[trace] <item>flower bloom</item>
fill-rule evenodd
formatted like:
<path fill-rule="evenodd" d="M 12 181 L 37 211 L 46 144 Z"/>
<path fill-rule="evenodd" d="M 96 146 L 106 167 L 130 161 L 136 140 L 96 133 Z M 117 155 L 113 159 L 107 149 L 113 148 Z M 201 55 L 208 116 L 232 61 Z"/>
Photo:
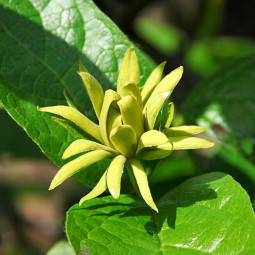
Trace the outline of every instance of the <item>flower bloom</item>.
<path fill-rule="evenodd" d="M 64 181 L 82 169 L 104 158 L 112 158 L 112 161 L 93 190 L 80 200 L 80 205 L 85 201 L 97 197 L 107 189 L 116 200 L 120 195 L 121 179 L 124 169 L 127 170 L 133 182 L 135 181 L 143 198 L 148 205 L 158 213 L 158 210 L 154 202 L 149 188 L 147 176 L 140 160 L 151 160 L 160 159 L 169 156 L 173 150 L 208 148 L 213 146 L 213 143 L 197 137 L 191 136 L 203 132 L 207 127 L 189 126 L 170 127 L 173 118 L 174 108 L 173 102 L 169 104 L 169 109 L 160 122 L 157 122 L 157 117 L 161 109 L 167 101 L 175 87 L 181 78 L 183 73 L 183 67 L 179 67 L 170 73 L 161 80 L 165 62 L 156 67 L 150 75 L 142 88 L 138 87 L 140 80 L 140 72 L 136 55 L 133 47 L 126 52 L 123 60 L 119 74 L 117 84 L 117 92 L 110 89 L 104 92 L 98 81 L 91 75 L 87 71 L 85 67 L 81 64 L 79 74 L 91 100 L 94 110 L 99 122 L 98 126 L 75 108 L 69 98 L 65 95 L 69 106 L 58 106 L 38 108 L 38 110 L 58 115 L 71 122 L 83 130 L 92 137 L 94 141 L 83 139 L 75 140 L 65 151 L 62 158 L 66 159 L 77 154 L 84 153 L 84 154 L 69 162 L 60 169 L 52 181 L 49 190 L 53 189 L 59 185 Z"/>

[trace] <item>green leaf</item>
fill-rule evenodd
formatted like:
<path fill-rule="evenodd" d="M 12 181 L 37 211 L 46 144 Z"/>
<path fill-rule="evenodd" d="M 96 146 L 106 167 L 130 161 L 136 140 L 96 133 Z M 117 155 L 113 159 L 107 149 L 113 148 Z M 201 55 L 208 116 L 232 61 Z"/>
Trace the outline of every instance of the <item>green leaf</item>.
<path fill-rule="evenodd" d="M 67 241 L 63 240 L 62 240 L 58 242 L 47 252 L 47 254 L 45 255 L 75 255 L 75 254 L 70 245 Z"/>
<path fill-rule="evenodd" d="M 185 62 L 186 66 L 203 76 L 207 77 L 213 74 L 220 68 L 224 65 L 240 57 L 255 53 L 255 42 L 249 39 L 238 37 L 220 37 L 208 38 L 200 41 L 196 41 L 190 46 L 185 55 Z"/>
<path fill-rule="evenodd" d="M 126 51 L 132 44 L 128 39 L 110 19 L 98 9 L 94 3 L 89 0 L 61 2 L 56 0 L 44 1 L 10 1 L 0 0 L 0 29 L 1 33 L 0 48 L 1 71 L 0 76 L 0 100 L 2 104 L 15 121 L 19 124 L 50 159 L 59 166 L 64 165 L 61 157 L 64 151 L 74 139 L 73 135 L 60 125 L 51 119 L 51 114 L 42 113 L 37 111 L 36 106 L 44 107 L 46 106 L 67 105 L 62 91 L 65 89 L 70 99 L 81 112 L 91 119 L 96 120 L 91 103 L 77 71 L 79 70 L 79 63 L 81 59 L 89 72 L 98 80 L 105 90 L 111 88 L 116 88 L 119 67 Z M 146 79 L 155 66 L 153 62 L 140 51 L 136 49 L 141 75 L 141 85 L 143 85 Z M 94 173 L 88 170 L 87 176 L 91 176 L 89 181 L 82 177 L 82 182 L 86 185 L 97 182 L 92 180 Z"/>
<path fill-rule="evenodd" d="M 152 20 L 147 18 L 140 18 L 135 21 L 135 29 L 138 36 L 148 43 L 161 52 L 165 54 L 171 54 L 175 53 L 179 51 L 182 43 L 186 38 L 186 34 L 184 32 L 177 28 L 168 24 L 165 24 L 156 20 Z"/>
<path fill-rule="evenodd" d="M 255 250 L 255 227 L 254 214 L 248 196 L 241 186 L 228 175 L 221 173 L 212 173 L 190 179 L 169 192 L 156 203 L 159 209 L 158 214 L 146 206 L 145 203 L 123 195 L 117 201 L 111 197 L 98 198 L 87 202 L 81 207 L 75 205 L 67 213 L 66 227 L 69 240 L 75 251 L 79 254 L 81 244 L 85 244 L 91 255 L 98 254 L 135 254 L 143 255 L 162 254 L 167 255 L 178 254 L 253 254 Z"/>
<path fill-rule="evenodd" d="M 206 80 L 191 92 L 184 105 L 184 114 L 191 123 L 196 123 L 201 126 L 209 126 L 208 134 L 217 140 L 216 147 L 210 151 L 212 155 L 217 153 L 225 160 L 239 169 L 255 183 L 255 160 L 253 151 L 255 142 L 255 89 L 254 85 L 255 81 L 254 71 L 255 61 L 255 55 L 240 59 L 220 70 L 214 77 Z"/>

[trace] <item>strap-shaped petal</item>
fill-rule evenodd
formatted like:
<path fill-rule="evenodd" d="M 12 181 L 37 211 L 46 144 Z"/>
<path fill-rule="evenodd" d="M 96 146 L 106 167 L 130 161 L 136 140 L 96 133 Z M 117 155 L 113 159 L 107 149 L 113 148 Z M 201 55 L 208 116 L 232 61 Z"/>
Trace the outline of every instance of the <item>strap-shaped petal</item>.
<path fill-rule="evenodd" d="M 173 144 L 173 150 L 193 149 L 208 148 L 215 146 L 213 145 L 215 144 L 204 139 L 196 137 L 169 137 L 169 139 Z"/>
<path fill-rule="evenodd" d="M 173 127 L 164 129 L 162 132 L 168 137 L 176 137 L 189 136 L 201 133 L 205 131 L 208 127 L 192 126 L 179 126 L 177 127 Z"/>
<path fill-rule="evenodd" d="M 168 156 L 172 153 L 173 149 L 173 146 L 171 142 L 168 142 L 168 143 L 161 145 L 159 145 L 155 147 L 149 148 L 145 148 L 140 150 L 138 156 L 140 159 L 149 161 L 152 160 L 164 158 Z"/>
<path fill-rule="evenodd" d="M 121 179 L 123 172 L 123 170 L 126 159 L 123 155 L 117 155 L 112 161 L 108 169 L 107 174 L 107 183 L 108 189 L 112 196 L 116 199 L 118 199 L 120 194 L 121 183 Z"/>
<path fill-rule="evenodd" d="M 76 140 L 72 143 L 69 146 L 65 151 L 62 157 L 62 159 L 66 159 L 74 155 L 84 152 L 98 150 L 103 150 L 112 153 L 113 156 L 117 154 L 117 152 L 111 148 L 95 142 L 84 139 L 79 139 L 77 140 Z"/>
<path fill-rule="evenodd" d="M 152 160 L 156 159 L 163 158 L 171 154 L 173 147 L 171 143 L 167 137 L 161 132 L 156 130 L 152 130 L 144 133 L 141 137 L 139 141 L 136 153 L 137 157 L 138 157 L 145 160 Z"/>
<path fill-rule="evenodd" d="M 150 97 L 150 104 L 148 104 L 144 110 L 145 121 L 145 125 L 147 129 L 152 130 L 154 126 L 156 119 L 160 110 L 163 106 L 166 101 L 169 97 L 170 96 L 170 92 L 168 91 L 164 91 L 166 92 L 161 92 L 155 95 Z"/>
<path fill-rule="evenodd" d="M 134 47 L 131 47 L 125 54 L 120 70 L 117 83 L 117 90 L 118 94 L 122 95 L 122 85 L 121 81 L 123 80 L 132 82 L 136 84 L 139 84 L 140 80 L 140 72 L 137 58 L 135 52 Z"/>
<path fill-rule="evenodd" d="M 88 139 L 91 137 L 76 125 L 70 121 L 66 119 L 60 118 L 54 116 L 50 117 L 56 122 L 66 129 L 75 139 Z"/>
<path fill-rule="evenodd" d="M 182 76 L 183 72 L 183 67 L 181 66 L 171 72 L 160 81 L 160 82 L 155 88 L 151 95 L 151 96 L 156 94 L 160 92 L 169 91 L 172 93 L 172 92 L 180 80 Z"/>
<path fill-rule="evenodd" d="M 106 145 L 111 147 L 112 146 L 109 140 L 108 135 L 107 127 L 108 123 L 107 124 L 108 114 L 110 106 L 116 104 L 117 101 L 121 99 L 121 98 L 115 91 L 111 90 L 107 90 L 105 94 L 104 100 L 100 116 L 99 120 L 99 124 L 100 130 L 103 140 Z"/>
<path fill-rule="evenodd" d="M 146 81 L 142 89 L 141 94 L 143 103 L 145 104 L 147 100 L 156 86 L 160 81 L 166 62 L 165 60 L 164 62 L 157 66 L 152 72 Z"/>
<path fill-rule="evenodd" d="M 86 68 L 83 64 L 81 60 L 79 62 L 79 71 L 82 72 L 88 72 Z"/>
<path fill-rule="evenodd" d="M 122 118 L 123 123 L 128 125 L 132 126 L 136 133 L 138 140 L 144 131 L 144 124 L 142 111 L 140 107 L 138 102 L 135 97 L 129 95 L 124 97 L 119 101 L 118 100 L 118 104 L 121 112 Z"/>
<path fill-rule="evenodd" d="M 122 89 L 122 96 L 124 96 L 131 95 L 135 97 L 139 104 L 141 108 L 143 107 L 141 94 L 140 92 L 140 88 L 137 86 L 138 85 L 129 81 L 122 81 L 123 84 Z"/>
<path fill-rule="evenodd" d="M 69 162 L 62 167 L 58 172 L 52 181 L 49 190 L 53 189 L 59 185 L 64 181 L 82 169 L 104 158 L 111 157 L 112 157 L 112 154 L 103 150 L 95 150 L 97 151 L 92 151 L 85 154 Z"/>
<path fill-rule="evenodd" d="M 171 124 L 173 119 L 174 113 L 174 106 L 173 102 L 170 102 L 169 105 L 169 109 L 166 114 L 165 114 L 160 122 L 160 126 L 164 128 L 168 128 Z"/>
<path fill-rule="evenodd" d="M 96 186 L 92 189 L 92 191 L 83 197 L 81 199 L 79 203 L 80 207 L 82 204 L 82 203 L 86 201 L 94 198 L 102 194 L 107 188 L 107 182 L 106 180 L 107 170 L 106 170 L 102 177 L 100 179 Z"/>
<path fill-rule="evenodd" d="M 103 140 L 101 136 L 99 126 L 90 120 L 84 115 L 77 110 L 71 107 L 65 106 L 52 106 L 54 107 L 50 107 L 36 108 L 40 111 L 51 113 L 62 116 L 64 118 L 69 120 L 78 126 L 82 129 L 87 133 L 97 139 L 98 141 L 103 142 Z"/>
<path fill-rule="evenodd" d="M 153 129 L 157 115 L 164 103 L 169 97 L 171 94 L 173 90 L 181 78 L 183 73 L 183 67 L 181 66 L 173 71 L 169 74 L 157 85 L 146 103 L 144 107 L 144 111 L 143 112 L 145 116 L 146 127 L 149 129 Z"/>
<path fill-rule="evenodd" d="M 107 133 L 109 138 L 111 132 L 113 129 L 122 125 L 122 121 L 121 116 L 119 109 L 113 108 L 111 105 L 108 112 L 107 127 Z"/>
<path fill-rule="evenodd" d="M 73 103 L 70 98 L 69 98 L 67 94 L 66 89 L 64 89 L 63 92 L 65 98 L 67 102 L 68 106 L 76 109 L 75 105 Z"/>
<path fill-rule="evenodd" d="M 119 152 L 126 157 L 129 158 L 134 156 L 137 144 L 137 139 L 135 131 L 130 125 L 122 125 L 112 130 L 111 134 L 110 135 L 110 139 L 112 143 Z"/>
<path fill-rule="evenodd" d="M 101 110 L 103 104 L 104 98 L 104 92 L 101 86 L 97 80 L 91 75 L 87 72 L 78 72 L 78 73 L 81 77 L 84 85 L 87 91 L 91 101 L 96 114 L 98 119 L 99 119 Z"/>
<path fill-rule="evenodd" d="M 147 176 L 145 171 L 142 165 L 139 160 L 135 159 L 131 159 L 130 162 L 135 178 L 140 191 L 141 195 L 147 204 L 153 209 L 157 212 L 158 212 L 158 209 L 155 204 L 151 195 L 150 188 L 149 188 Z"/>

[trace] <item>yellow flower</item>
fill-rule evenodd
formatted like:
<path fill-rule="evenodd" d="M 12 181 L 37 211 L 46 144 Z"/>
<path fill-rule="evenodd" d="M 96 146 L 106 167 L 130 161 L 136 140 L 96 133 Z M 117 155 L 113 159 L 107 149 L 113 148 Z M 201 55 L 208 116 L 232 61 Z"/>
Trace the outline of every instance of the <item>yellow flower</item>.
<path fill-rule="evenodd" d="M 173 150 L 208 148 L 214 144 L 203 139 L 191 136 L 203 132 L 206 127 L 190 126 L 169 127 L 173 119 L 174 107 L 173 103 L 169 104 L 169 109 L 165 116 L 161 119 L 161 131 L 155 129 L 157 125 L 155 123 L 159 112 L 170 96 L 173 90 L 181 78 L 183 71 L 183 67 L 179 67 L 170 73 L 161 80 L 165 62 L 156 67 L 147 80 L 145 84 L 142 88 L 138 87 L 140 80 L 140 73 L 137 59 L 133 46 L 125 54 L 118 78 L 117 85 L 117 92 L 110 90 L 104 92 L 100 84 L 93 76 L 89 74 L 84 66 L 80 63 L 80 70 L 78 73 L 81 77 L 90 98 L 97 117 L 99 121 L 99 125 L 95 124 L 84 115 L 78 111 L 67 96 L 65 95 L 67 102 L 69 106 L 58 106 L 38 108 L 38 110 L 59 115 L 75 124 L 97 140 L 97 142 L 84 139 L 79 139 L 73 142 L 65 151 L 62 159 L 66 159 L 77 154 L 85 152 L 84 154 L 69 162 L 60 169 L 52 181 L 49 190 L 53 189 L 59 185 L 64 181 L 82 169 L 104 158 L 112 158 L 110 165 L 92 191 L 85 196 L 80 201 L 80 205 L 85 201 L 96 197 L 103 193 L 107 188 L 115 199 L 119 198 L 121 185 L 121 179 L 124 168 L 128 169 L 131 179 L 135 179 L 142 197 L 149 206 L 157 212 L 158 210 L 151 195 L 146 174 L 140 160 L 151 160 L 160 159 L 169 156 Z"/>

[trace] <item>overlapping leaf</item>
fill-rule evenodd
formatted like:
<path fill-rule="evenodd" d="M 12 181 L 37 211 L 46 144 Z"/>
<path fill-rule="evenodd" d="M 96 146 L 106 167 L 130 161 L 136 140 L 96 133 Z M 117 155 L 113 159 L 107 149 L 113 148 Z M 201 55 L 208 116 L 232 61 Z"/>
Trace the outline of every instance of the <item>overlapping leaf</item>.
<path fill-rule="evenodd" d="M 110 197 L 100 198 L 85 202 L 82 207 L 74 206 L 68 211 L 66 227 L 69 240 L 78 255 L 81 250 L 81 244 L 85 245 L 91 255 L 98 254 L 135 254 L 143 255 L 162 254 L 166 255 L 179 254 L 253 254 L 255 250 L 255 225 L 254 214 L 247 194 L 240 185 L 229 176 L 222 173 L 212 173 L 190 179 L 168 193 L 156 203 L 159 210 L 158 214 L 145 206 L 144 202 L 139 202 L 127 196 L 121 196 L 117 201 Z"/>
<path fill-rule="evenodd" d="M 57 0 L 43 1 L 14 1 L 8 2 L 0 0 L 0 17 L 0 59 L 1 63 L 0 82 L 0 101 L 8 112 L 14 119 L 40 147 L 45 154 L 59 166 L 64 165 L 61 157 L 63 152 L 74 139 L 73 135 L 57 123 L 53 121 L 49 115 L 38 112 L 36 108 L 37 104 L 41 107 L 59 105 L 65 105 L 63 88 L 77 109 L 90 118 L 96 120 L 95 115 L 92 110 L 92 105 L 88 98 L 84 87 L 78 74 L 80 59 L 84 64 L 89 72 L 103 85 L 104 89 L 116 88 L 118 72 L 124 53 L 132 44 L 113 22 L 97 8 L 91 0 L 62 2 Z M 154 66 L 153 62 L 142 53 L 136 49 L 139 61 L 143 63 L 140 67 L 141 73 L 140 77 L 142 85 Z M 82 181 L 87 185 L 95 184 L 92 166 L 86 170 L 91 174 L 86 174 Z M 100 102 L 94 102 L 96 109 L 100 108 Z M 85 71 L 82 67 L 81 71 Z"/>

